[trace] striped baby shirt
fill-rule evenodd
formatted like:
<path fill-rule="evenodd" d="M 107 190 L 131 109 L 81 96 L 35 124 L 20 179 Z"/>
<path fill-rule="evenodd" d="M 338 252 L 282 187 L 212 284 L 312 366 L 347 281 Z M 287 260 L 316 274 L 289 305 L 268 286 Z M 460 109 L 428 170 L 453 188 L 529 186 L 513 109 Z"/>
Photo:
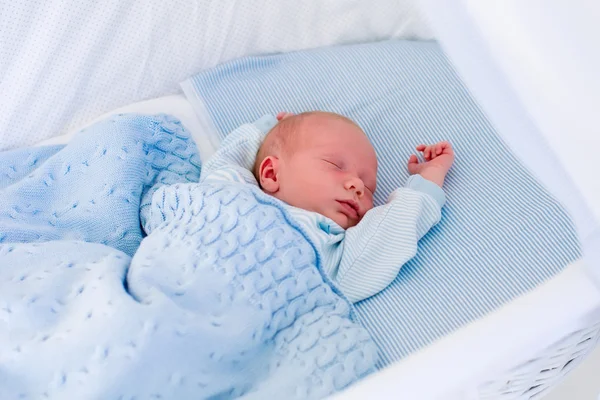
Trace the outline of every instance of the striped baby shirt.
<path fill-rule="evenodd" d="M 413 175 L 407 181 L 405 187 L 395 190 L 389 197 L 387 204 L 375 207 L 366 213 L 358 225 L 345 230 L 332 220 L 320 214 L 288 205 L 287 210 L 314 243 L 321 255 L 323 270 L 350 301 L 354 303 L 369 297 L 381 291 L 395 279 L 401 267 L 417 253 L 417 241 L 430 230 L 441 218 L 441 209 L 445 201 L 445 195 L 440 187 L 418 175 Z M 241 126 L 226 137 L 217 151 L 202 167 L 200 182 L 211 181 L 235 182 L 259 186 L 252 172 L 256 156 L 264 137 L 278 122 L 275 117 L 267 115 L 255 122 Z"/>

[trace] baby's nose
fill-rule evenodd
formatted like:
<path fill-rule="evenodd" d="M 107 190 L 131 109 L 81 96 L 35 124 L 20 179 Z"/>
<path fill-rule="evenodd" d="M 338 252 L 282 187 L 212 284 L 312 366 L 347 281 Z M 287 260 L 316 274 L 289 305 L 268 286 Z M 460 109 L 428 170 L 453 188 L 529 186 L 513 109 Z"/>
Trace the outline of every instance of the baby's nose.
<path fill-rule="evenodd" d="M 358 178 L 352 178 L 347 181 L 345 185 L 346 190 L 350 190 L 355 192 L 358 197 L 362 197 L 364 193 L 364 184 L 362 180 Z"/>

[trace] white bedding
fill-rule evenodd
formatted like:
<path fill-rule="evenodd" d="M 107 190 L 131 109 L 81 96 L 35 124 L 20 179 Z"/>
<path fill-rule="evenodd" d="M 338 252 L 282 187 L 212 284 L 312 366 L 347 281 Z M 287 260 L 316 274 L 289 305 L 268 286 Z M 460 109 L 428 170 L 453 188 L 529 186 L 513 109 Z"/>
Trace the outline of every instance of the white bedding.
<path fill-rule="evenodd" d="M 133 0 L 81 1 L 57 0 L 41 2 L 26 0 L 4 1 L 0 9 L 0 139 L 0 150 L 29 145 L 67 132 L 110 110 L 135 102 L 178 92 L 178 83 L 191 75 L 221 62 L 246 55 L 280 52 L 344 43 L 376 41 L 387 38 L 431 38 L 431 34 L 416 6 L 417 0 L 378 0 L 377 5 L 360 0 L 244 0 Z"/>
<path fill-rule="evenodd" d="M 40 146 L 46 145 L 65 144 L 80 130 L 90 125 L 111 115 L 123 113 L 136 113 L 148 115 L 165 113 L 172 115 L 179 119 L 182 123 L 190 132 L 195 141 L 199 151 L 201 159 L 203 162 L 213 154 L 216 148 L 211 142 L 209 138 L 217 136 L 211 133 L 214 129 L 207 113 L 205 117 L 200 113 L 196 113 L 187 99 L 182 94 L 177 94 L 135 103 L 109 112 L 83 125 L 78 127 L 63 135 L 44 140 L 36 144 Z"/>

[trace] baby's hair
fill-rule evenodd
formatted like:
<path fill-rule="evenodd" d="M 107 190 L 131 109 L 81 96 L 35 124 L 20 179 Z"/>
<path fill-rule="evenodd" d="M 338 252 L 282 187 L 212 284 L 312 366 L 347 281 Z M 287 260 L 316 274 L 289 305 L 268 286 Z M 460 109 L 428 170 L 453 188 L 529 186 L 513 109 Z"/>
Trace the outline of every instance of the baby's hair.
<path fill-rule="evenodd" d="M 291 154 L 298 143 L 299 137 L 298 132 L 302 124 L 306 119 L 319 116 L 321 117 L 336 118 L 342 120 L 358 127 L 357 123 L 346 117 L 335 113 L 320 111 L 311 111 L 295 115 L 289 116 L 278 122 L 278 124 L 269 131 L 258 152 L 253 169 L 255 177 L 260 185 L 260 166 L 263 160 L 270 155 Z"/>

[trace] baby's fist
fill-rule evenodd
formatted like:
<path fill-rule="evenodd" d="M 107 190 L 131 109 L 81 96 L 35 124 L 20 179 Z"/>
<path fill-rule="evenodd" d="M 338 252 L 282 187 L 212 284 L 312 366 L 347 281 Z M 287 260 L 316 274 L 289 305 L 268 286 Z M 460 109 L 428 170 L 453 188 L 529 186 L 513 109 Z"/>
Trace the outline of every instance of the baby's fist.
<path fill-rule="evenodd" d="M 431 145 L 427 145 L 421 144 L 416 147 L 416 150 L 423 153 L 425 163 L 419 163 L 418 157 L 414 154 L 410 156 L 408 163 L 408 170 L 411 175 L 418 174 L 442 187 L 445 176 L 452 165 L 455 157 L 453 148 L 448 141 L 444 141 Z"/>

